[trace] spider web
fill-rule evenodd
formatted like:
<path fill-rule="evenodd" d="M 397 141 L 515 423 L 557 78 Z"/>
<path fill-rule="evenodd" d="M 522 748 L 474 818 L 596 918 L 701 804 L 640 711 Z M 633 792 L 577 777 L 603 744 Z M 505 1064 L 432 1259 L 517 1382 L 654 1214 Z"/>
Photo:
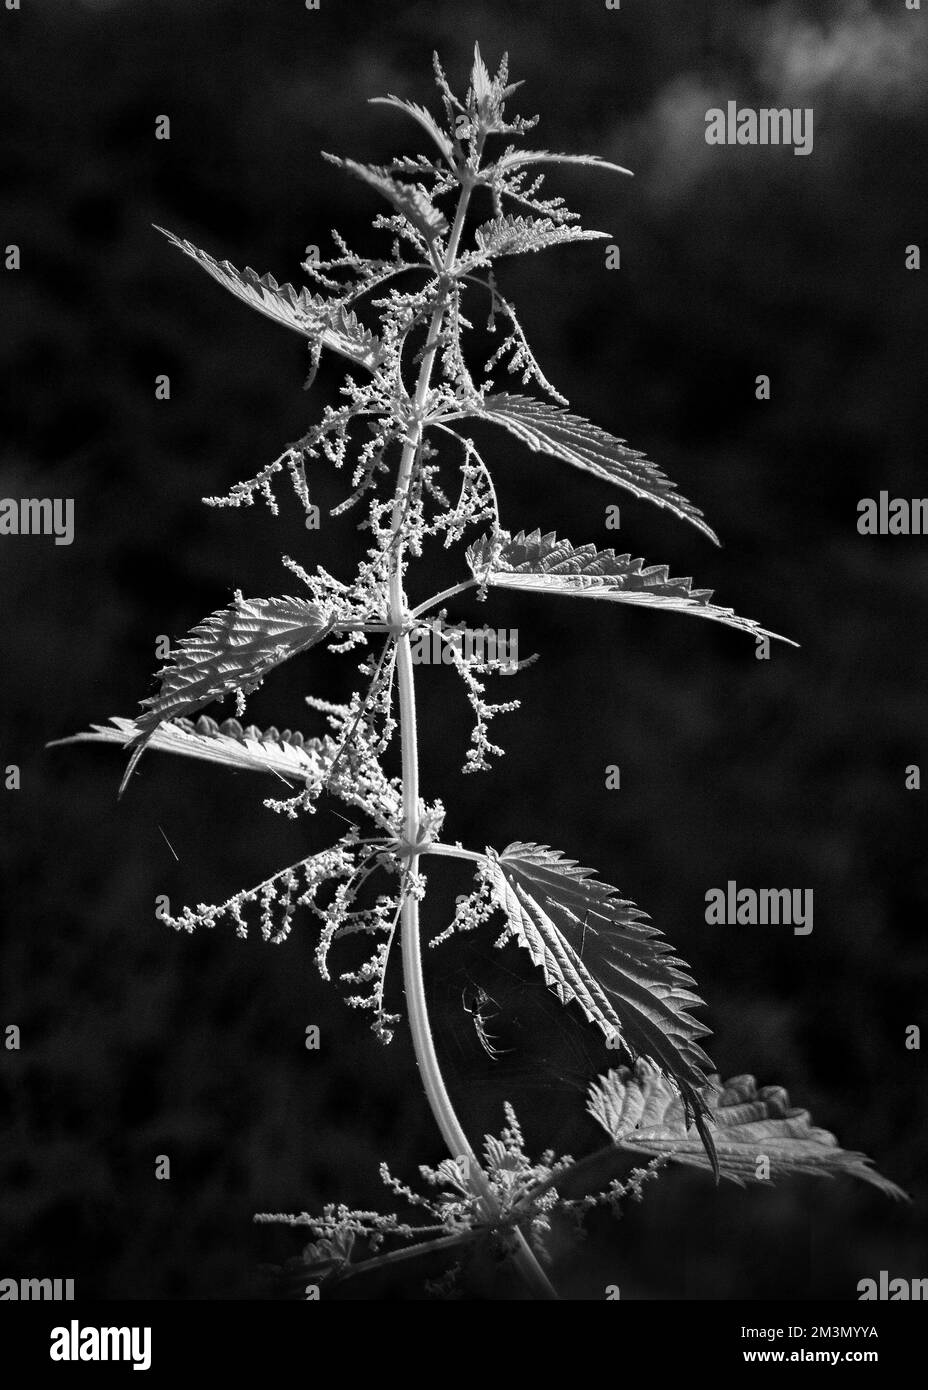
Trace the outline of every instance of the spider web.
<path fill-rule="evenodd" d="M 441 947 L 432 984 L 432 1022 L 441 1061 L 455 1103 L 470 1133 L 490 1132 L 505 1101 L 511 1101 L 536 1146 L 579 1150 L 590 1143 L 591 1131 L 582 1114 L 587 1088 L 606 1058 L 608 1067 L 617 1059 L 594 1029 L 574 1009 L 562 1006 L 534 972 L 525 971 L 522 953 L 514 945 L 498 951 L 479 941 L 458 939 Z"/>

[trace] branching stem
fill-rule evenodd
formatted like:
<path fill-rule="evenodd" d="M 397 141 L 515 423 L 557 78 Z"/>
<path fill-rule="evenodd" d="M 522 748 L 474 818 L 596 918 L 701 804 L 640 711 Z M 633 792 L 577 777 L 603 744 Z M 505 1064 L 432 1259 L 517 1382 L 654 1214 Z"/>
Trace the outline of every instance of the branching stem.
<path fill-rule="evenodd" d="M 392 518 L 396 543 L 389 587 L 389 624 L 401 633 L 395 647 L 402 757 L 403 832 L 406 842 L 413 847 L 419 839 L 419 786 L 416 706 L 412 656 L 407 628 L 409 616 L 403 581 L 403 541 L 400 533 L 413 479 L 416 459 L 422 442 L 424 412 L 442 325 L 449 299 L 448 288 L 442 288 L 428 330 L 412 408 L 413 423 L 405 441 L 399 469 Z M 420 1074 L 431 1110 L 452 1157 L 464 1163 L 469 1181 L 480 1198 L 491 1221 L 498 1211 L 498 1201 L 459 1121 L 446 1088 L 437 1057 L 428 1016 L 419 935 L 419 904 L 414 892 L 404 894 L 401 923 L 404 984 L 412 1039 Z M 558 1297 L 521 1232 L 514 1232 L 513 1260 L 534 1297 L 550 1299 Z M 470 180 L 463 185 L 444 260 L 446 275 L 454 265 L 472 189 Z M 412 880 L 418 872 L 419 855 L 411 852 L 407 862 L 407 873 Z"/>

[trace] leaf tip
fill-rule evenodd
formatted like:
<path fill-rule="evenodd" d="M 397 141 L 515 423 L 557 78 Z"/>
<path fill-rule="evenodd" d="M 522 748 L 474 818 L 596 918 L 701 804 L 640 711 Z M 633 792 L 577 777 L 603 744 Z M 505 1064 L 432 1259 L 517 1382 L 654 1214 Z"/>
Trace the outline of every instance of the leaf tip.
<path fill-rule="evenodd" d="M 710 1112 L 706 1104 L 690 1083 L 681 1081 L 679 1084 L 686 1108 L 690 1110 L 693 1120 L 711 1166 L 716 1186 L 720 1186 L 721 1174 L 720 1165 L 715 1143 L 706 1121 Z"/>
<path fill-rule="evenodd" d="M 126 746 L 132 748 L 132 753 L 121 781 L 117 793 L 117 800 L 121 801 L 131 778 L 143 753 L 151 735 L 149 732 L 141 736 L 141 741 L 136 743 L 134 747 L 131 743 Z"/>

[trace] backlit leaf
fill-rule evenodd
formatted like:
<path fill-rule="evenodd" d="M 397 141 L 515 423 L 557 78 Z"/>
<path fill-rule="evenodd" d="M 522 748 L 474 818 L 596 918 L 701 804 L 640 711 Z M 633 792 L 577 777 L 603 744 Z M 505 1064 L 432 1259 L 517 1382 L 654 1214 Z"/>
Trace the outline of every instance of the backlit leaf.
<path fill-rule="evenodd" d="M 808 1111 L 791 1107 L 787 1092 L 777 1085 L 758 1088 L 753 1075 L 740 1075 L 721 1085 L 717 1074 L 709 1077 L 700 1092 L 722 1175 L 740 1185 L 799 1174 L 822 1176 L 849 1175 L 869 1183 L 893 1198 L 908 1199 L 904 1191 L 878 1173 L 865 1155 L 840 1149 L 834 1134 L 813 1125 Z M 618 1147 L 629 1151 L 672 1157 L 673 1161 L 706 1169 L 709 1165 L 702 1146 L 686 1129 L 684 1107 L 676 1093 L 657 1069 L 640 1060 L 633 1070 L 623 1067 L 609 1071 L 590 1087 L 588 1110 Z M 758 1177 L 759 1158 L 768 1158 L 770 1179 Z"/>
<path fill-rule="evenodd" d="M 425 192 L 419 187 L 399 181 L 391 176 L 386 170 L 349 159 L 326 154 L 328 161 L 346 169 L 373 187 L 392 203 L 396 210 L 430 242 L 448 230 L 448 223 L 442 212 L 435 207 Z"/>
<path fill-rule="evenodd" d="M 515 842 L 498 855 L 488 850 L 488 873 L 493 899 L 507 919 L 503 940 L 512 938 L 525 948 L 563 1004 L 576 1003 L 590 1022 L 597 1025 L 612 1045 L 621 1045 L 631 1057 L 648 1056 L 675 1078 L 695 1086 L 703 1084 L 709 1060 L 696 1040 L 710 1031 L 690 1016 L 688 1009 L 702 1005 L 686 967 L 645 914 L 613 888 L 594 879 L 591 871 L 543 845 Z"/>
<path fill-rule="evenodd" d="M 385 97 L 369 99 L 372 104 L 384 104 L 392 106 L 407 113 L 425 129 L 437 146 L 448 163 L 453 165 L 453 146 L 451 141 L 426 108 L 416 103 L 405 101 L 392 95 Z"/>
<path fill-rule="evenodd" d="M 558 164 L 570 164 L 603 169 L 631 176 L 632 171 L 594 156 L 586 155 L 568 155 L 543 151 L 530 151 L 511 149 L 498 159 L 494 165 L 486 173 L 490 175 L 507 172 L 528 165 L 543 163 Z"/>
<path fill-rule="evenodd" d="M 504 215 L 490 220 L 475 230 L 475 240 L 478 250 L 461 257 L 458 271 L 466 271 L 498 257 L 539 251 L 559 244 L 608 238 L 609 233 L 584 229 L 577 226 L 557 223 L 550 219 L 525 216 Z"/>
<path fill-rule="evenodd" d="M 691 578 L 670 578 L 666 565 L 648 566 L 628 554 L 616 555 L 613 550 L 599 551 L 591 544 L 575 548 L 569 541 L 536 530 L 528 534 L 521 532 L 511 539 L 506 532 L 496 538 L 485 536 L 469 548 L 466 556 L 472 572 L 481 584 L 523 591 L 581 597 L 649 606 L 711 619 L 743 631 L 755 637 L 779 637 L 752 620 L 739 617 L 733 610 L 712 604 L 712 590 L 693 589 Z"/>
<path fill-rule="evenodd" d="M 228 261 L 219 262 L 207 253 L 163 228 L 157 227 L 172 243 L 190 257 L 221 285 L 247 304 L 265 315 L 373 372 L 381 361 L 381 342 L 351 312 L 335 301 L 330 301 L 305 289 L 298 291 L 290 284 L 279 285 L 272 275 L 259 276 L 249 266 L 242 272 Z"/>
<path fill-rule="evenodd" d="M 163 720 L 184 716 L 235 690 L 247 695 L 257 689 L 268 672 L 297 653 L 322 640 L 332 629 L 332 620 L 312 601 L 290 597 L 247 600 L 236 590 L 233 606 L 213 612 L 172 650 L 170 663 L 157 673 L 162 685 L 158 694 L 143 701 L 146 711 L 136 719 L 138 734 L 128 746 L 133 752 L 120 788 L 121 794 L 147 742 Z"/>
<path fill-rule="evenodd" d="M 477 412 L 480 416 L 501 425 L 534 450 L 547 453 L 607 481 L 621 486 L 636 496 L 672 510 L 678 517 L 691 522 L 718 545 L 718 537 L 706 522 L 700 509 L 677 493 L 675 484 L 641 453 L 628 447 L 625 442 L 581 417 L 553 405 L 520 395 L 501 393 L 484 397 Z"/>
<path fill-rule="evenodd" d="M 269 774 L 290 784 L 316 786 L 325 781 L 328 791 L 350 805 L 363 806 L 365 798 L 374 793 L 383 812 L 396 818 L 400 810 L 399 786 L 390 780 L 369 750 L 350 741 L 345 745 L 329 735 L 318 738 L 291 731 L 272 728 L 263 731 L 254 726 L 243 727 L 234 717 L 219 723 L 202 714 L 195 722 L 182 717 L 162 722 L 147 738 L 145 746 L 155 751 L 171 753 L 239 770 Z M 91 730 L 52 742 L 51 746 L 85 742 L 108 743 L 132 749 L 142 732 L 136 720 L 113 716 L 109 725 L 91 725 Z"/>

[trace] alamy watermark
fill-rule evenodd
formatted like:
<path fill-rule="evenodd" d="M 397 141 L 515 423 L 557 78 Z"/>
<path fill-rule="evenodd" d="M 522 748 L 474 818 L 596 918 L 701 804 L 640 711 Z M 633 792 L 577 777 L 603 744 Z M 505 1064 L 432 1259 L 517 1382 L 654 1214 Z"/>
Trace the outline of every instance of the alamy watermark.
<path fill-rule="evenodd" d="M 880 1270 L 878 1279 L 872 1277 L 862 1279 L 857 1283 L 858 1301 L 928 1301 L 928 1278 L 912 1279 L 902 1277 L 890 1278 L 888 1271 Z"/>
<path fill-rule="evenodd" d="M 107 1327 L 81 1326 L 77 1319 L 72 1319 L 68 1326 L 58 1326 L 51 1329 L 49 1356 L 52 1361 L 131 1361 L 133 1370 L 148 1370 L 151 1366 L 151 1327 Z"/>
<path fill-rule="evenodd" d="M 725 109 L 711 108 L 705 112 L 705 140 L 707 144 L 748 145 L 792 145 L 794 155 L 810 155 L 813 148 L 813 108 L 739 108 L 736 101 L 729 100 Z"/>
<path fill-rule="evenodd" d="M 517 629 L 470 628 L 464 623 L 454 624 L 442 623 L 435 620 L 424 624 L 411 638 L 410 645 L 413 664 L 430 664 L 435 665 L 474 661 L 491 665 L 506 673 L 515 671 L 519 666 Z"/>
<path fill-rule="evenodd" d="M 813 889 L 738 888 L 735 880 L 729 880 L 725 888 L 712 888 L 706 892 L 705 922 L 711 925 L 791 925 L 795 935 L 809 935 L 813 929 Z"/>
<path fill-rule="evenodd" d="M 0 503 L 0 537 L 16 535 L 33 535 L 54 536 L 55 545 L 70 545 L 74 537 L 74 498 L 49 498 L 1 498 Z"/>
<path fill-rule="evenodd" d="M 37 1278 L 0 1278 L 0 1301 L 74 1301 L 74 1278 Z"/>
<path fill-rule="evenodd" d="M 879 534 L 884 535 L 928 535 L 928 498 L 911 498 L 891 497 L 887 490 L 879 491 L 878 498 L 862 498 L 857 505 L 858 516 L 857 529 L 861 535 Z"/>

